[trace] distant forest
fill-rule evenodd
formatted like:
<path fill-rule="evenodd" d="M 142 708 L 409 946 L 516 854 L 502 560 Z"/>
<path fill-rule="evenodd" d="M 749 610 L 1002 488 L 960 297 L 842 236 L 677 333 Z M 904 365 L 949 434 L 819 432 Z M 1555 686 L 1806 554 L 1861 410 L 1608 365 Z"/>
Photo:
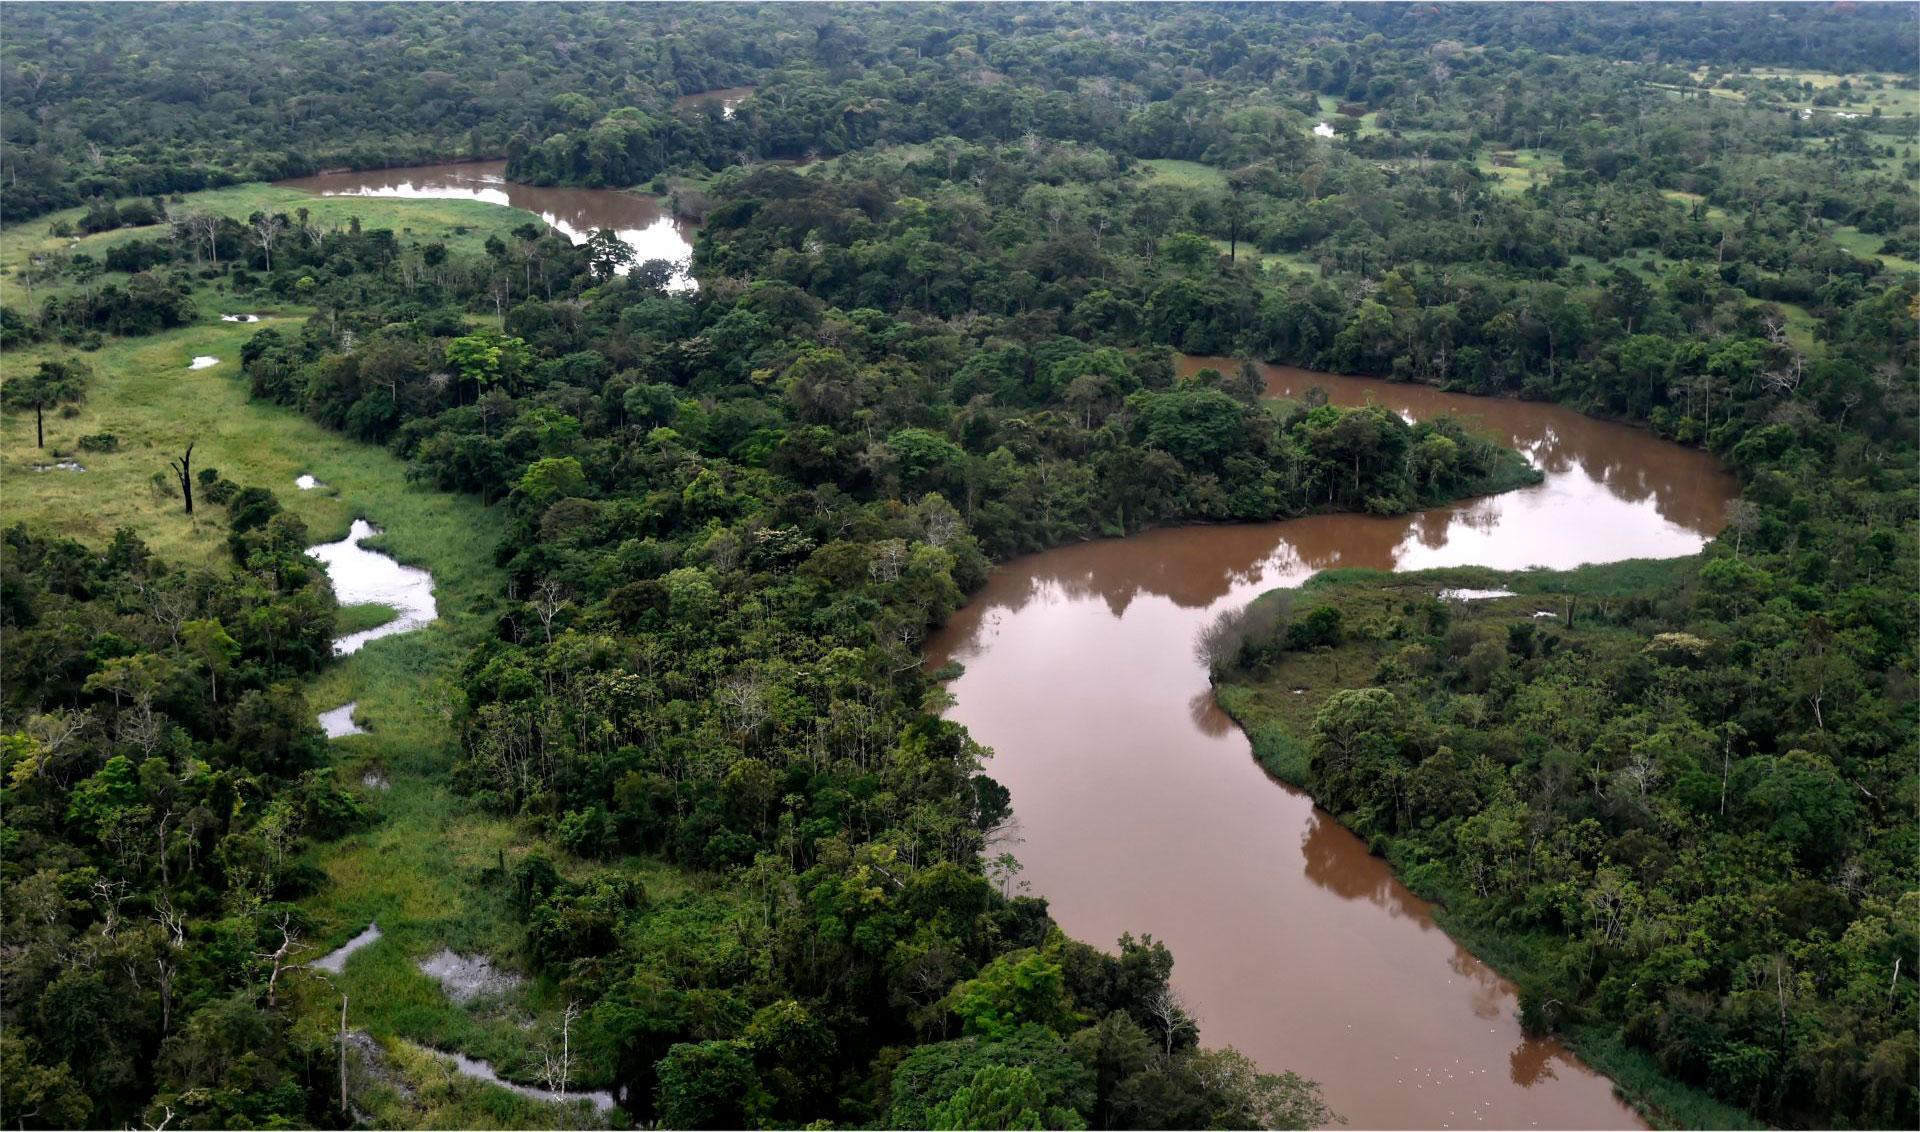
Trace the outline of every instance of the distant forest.
<path fill-rule="evenodd" d="M 650 123 L 666 118 L 674 97 L 708 89 L 773 82 L 790 91 L 752 130 L 674 132 L 623 169 L 531 169 L 530 181 L 579 174 L 585 183 L 633 184 L 689 160 L 717 170 L 746 156 L 772 158 L 955 135 L 979 142 L 1014 140 L 1031 131 L 1143 158 L 1196 156 L 1177 140 L 1124 118 L 1270 80 L 1293 65 L 1311 68 L 1300 87 L 1356 103 L 1385 104 L 1417 74 L 1392 55 L 1447 41 L 1538 75 L 1552 57 L 1601 56 L 1643 75 L 1709 65 L 1785 66 L 1838 72 L 1911 70 L 1920 37 L 1902 5 L 1560 4 L 1548 19 L 1533 5 L 837 5 L 543 5 L 536 25 L 507 6 L 442 4 L 248 5 L 244 21 L 217 5 L 29 4 L 11 11 L 0 77 L 1 219 L 9 223 L 100 197 L 148 196 L 307 174 L 328 167 L 368 168 L 458 157 L 501 157 L 590 129 L 609 111 L 626 108 Z M 852 109 L 845 96 L 886 103 Z"/>
<path fill-rule="evenodd" d="M 1018 807 L 921 663 L 920 644 L 1010 555 L 1176 523 L 1275 520 L 1327 510 L 1390 513 L 1528 481 L 1516 458 L 1455 423 L 1263 398 L 1251 366 L 1179 376 L 1177 353 L 1247 357 L 1563 404 L 1713 452 L 1743 485 L 1727 528 L 1666 592 L 1636 599 L 1584 642 L 1544 627 L 1484 642 L 1421 613 L 1409 641 L 1312 724 L 1308 787 L 1347 825 L 1416 859 L 1481 936 L 1522 957 L 1528 1029 L 1599 1036 L 1656 1082 L 1632 1096 L 1660 1124 L 1738 1117 L 1782 1126 L 1913 1126 L 1920 1121 L 1920 774 L 1916 774 L 1920 231 L 1912 7 L 1895 5 L 189 6 L 17 5 L 6 14 L 0 166 L 7 234 L 54 244 L 23 257 L 0 317 L 5 408 L 26 424 L 81 411 L 128 343 L 173 342 L 229 298 L 282 312 L 236 351 L 248 397 L 405 461 L 407 483 L 483 501 L 494 589 L 469 617 L 432 723 L 459 748 L 449 796 L 522 838 L 473 878 L 489 923 L 564 1023 L 572 1086 L 609 1089 L 632 1121 L 670 1126 L 1309 1127 L 1331 1116 L 1311 1082 L 1206 1044 L 1156 940 L 1074 941 L 987 856 Z M 298 682 L 325 668 L 335 609 L 301 548 L 309 534 L 271 490 L 156 462 L 153 496 L 223 529 L 231 566 L 187 571 L 127 533 L 97 546 L 18 526 L 4 534 L 0 716 L 1 1108 L 19 1125 L 344 1126 L 332 1011 L 282 979 L 292 937 L 341 929 L 314 907 L 335 883 L 310 853 L 390 817 L 334 768 Z M 328 167 L 503 156 L 520 181 L 641 189 L 701 220 L 689 292 L 603 235 L 584 247 L 504 210 L 496 231 L 315 223 L 303 207 L 218 214 L 196 192 Z M 1342 639 L 1328 613 L 1232 658 L 1249 672 Z M 409 1093 L 392 1122 L 515 1119 Z M 473 1035 L 420 1006 L 394 1032 L 455 1047 Z M 731 117 L 678 95 L 753 85 Z"/>

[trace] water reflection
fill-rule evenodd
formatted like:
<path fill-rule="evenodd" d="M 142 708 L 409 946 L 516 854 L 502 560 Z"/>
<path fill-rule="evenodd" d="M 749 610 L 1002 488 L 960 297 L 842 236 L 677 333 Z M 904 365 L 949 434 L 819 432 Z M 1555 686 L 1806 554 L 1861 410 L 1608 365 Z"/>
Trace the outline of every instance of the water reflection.
<path fill-rule="evenodd" d="M 699 107 L 709 104 L 718 104 L 723 121 L 733 119 L 738 104 L 754 92 L 754 86 L 737 86 L 706 90 L 685 95 L 675 99 L 676 105 L 684 107 Z"/>
<path fill-rule="evenodd" d="M 1313 387 L 1325 391 L 1333 405 L 1360 405 L 1371 401 L 1415 420 L 1452 412 L 1503 443 L 1521 450 L 1549 476 L 1575 474 L 1624 504 L 1635 505 L 1651 499 L 1659 516 L 1670 523 L 1697 530 L 1717 529 L 1725 495 L 1716 476 L 1703 481 L 1697 473 L 1704 460 L 1700 453 L 1674 445 L 1634 443 L 1645 438 L 1636 430 L 1586 417 L 1570 410 L 1544 403 L 1448 394 L 1427 386 L 1374 379 L 1328 375 L 1286 366 L 1261 365 L 1269 396 L 1303 399 Z M 1208 367 L 1231 373 L 1241 363 L 1229 358 L 1190 356 L 1181 359 L 1180 372 L 1188 375 Z"/>
<path fill-rule="evenodd" d="M 577 245 L 601 228 L 611 228 L 636 251 L 636 262 L 664 259 L 677 265 L 669 290 L 692 290 L 698 286 L 687 270 L 697 225 L 672 215 L 650 197 L 631 192 L 594 189 L 531 186 L 506 180 L 504 160 L 332 173 L 281 181 L 278 185 L 326 196 L 358 196 L 427 199 L 465 199 L 512 207 L 535 213 Z"/>
<path fill-rule="evenodd" d="M 1555 1079 L 1557 1075 L 1554 1070 L 1555 1050 L 1550 1044 L 1536 1040 L 1526 1040 L 1515 1046 L 1509 1057 L 1510 1080 L 1522 1087 L 1530 1087 L 1543 1081 Z"/>
<path fill-rule="evenodd" d="M 1295 1069 L 1323 1082 L 1329 1101 L 1358 1127 L 1428 1127 L 1447 1122 L 1519 1127 L 1619 1127 L 1638 1123 L 1603 1079 L 1572 1060 L 1557 1043 L 1529 1041 L 1518 1028 L 1511 987 L 1434 926 L 1430 908 L 1396 881 L 1385 863 L 1303 796 L 1272 783 L 1253 760 L 1244 736 L 1217 712 L 1191 642 L 1217 613 L 1332 566 L 1408 569 L 1474 563 L 1509 569 L 1693 553 L 1718 526 L 1734 484 L 1708 458 L 1638 432 L 1541 405 L 1467 398 L 1389 383 L 1269 369 L 1269 388 L 1278 395 L 1318 384 L 1338 404 L 1379 403 L 1419 416 L 1454 411 L 1524 448 L 1547 475 L 1541 486 L 1397 518 L 1337 515 L 1258 525 L 1190 527 L 1067 547 L 1008 563 L 929 645 L 929 662 L 964 661 L 951 714 L 998 754 L 989 770 L 1009 787 L 1022 822 L 1024 876 L 1076 937 L 1109 942 L 1122 931 L 1151 932 L 1175 949 L 1178 981 L 1213 1044 L 1233 1044 L 1269 1067 Z"/>
<path fill-rule="evenodd" d="M 1197 693 L 1190 699 L 1188 705 L 1189 717 L 1197 731 L 1210 737 L 1220 737 L 1229 733 L 1233 726 L 1233 721 L 1219 706 L 1209 689 Z"/>
<path fill-rule="evenodd" d="M 1389 867 L 1379 858 L 1366 853 L 1355 854 L 1353 836 L 1329 816 L 1317 809 L 1312 810 L 1300 839 L 1303 875 L 1323 890 L 1347 900 L 1365 900 L 1396 918 L 1410 918 L 1423 929 L 1431 926 L 1431 908 L 1395 880 Z"/>

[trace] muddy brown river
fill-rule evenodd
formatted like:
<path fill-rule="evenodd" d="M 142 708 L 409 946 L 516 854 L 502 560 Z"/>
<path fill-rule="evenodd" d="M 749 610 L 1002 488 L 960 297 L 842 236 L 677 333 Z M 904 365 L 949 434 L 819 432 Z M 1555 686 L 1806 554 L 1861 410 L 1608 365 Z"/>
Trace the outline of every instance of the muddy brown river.
<path fill-rule="evenodd" d="M 1540 486 L 1397 518 L 1318 516 L 1283 523 L 1174 529 L 1063 548 L 1011 562 L 928 645 L 928 664 L 963 661 L 951 715 L 997 753 L 989 770 L 1013 792 L 1024 884 L 1050 901 L 1055 918 L 1078 939 L 1110 945 L 1122 932 L 1150 933 L 1173 947 L 1177 984 L 1209 1045 L 1234 1045 L 1271 1070 L 1292 1069 L 1321 1082 L 1328 1102 L 1357 1128 L 1631 1127 L 1641 1123 L 1601 1078 L 1556 1044 L 1521 1034 L 1511 986 L 1447 936 L 1383 863 L 1302 794 L 1271 781 L 1253 761 L 1247 740 L 1214 705 L 1205 672 L 1192 654 L 1193 636 L 1219 612 L 1329 567 L 1550 566 L 1693 554 L 1719 527 L 1736 485 L 1707 455 L 1552 406 L 1445 394 L 1426 388 L 1264 366 L 1271 395 L 1300 397 L 1317 385 L 1337 404 L 1379 403 L 1414 419 L 1452 411 L 1526 453 L 1547 475 Z M 502 161 L 329 174 L 282 183 L 319 194 L 476 199 L 532 211 L 576 241 L 611 226 L 645 258 L 686 261 L 694 232 L 641 194 L 509 184 Z M 1232 359 L 1187 358 L 1183 370 L 1236 368 Z M 727 89 L 683 99 L 731 101 L 746 92 Z"/>
<path fill-rule="evenodd" d="M 697 225 L 673 216 L 652 197 L 635 192 L 563 187 L 542 187 L 507 181 L 504 160 L 330 173 L 276 182 L 280 186 L 327 196 L 359 196 L 428 199 L 468 199 L 518 208 L 538 215 L 578 245 L 599 228 L 610 228 L 636 251 L 636 262 L 658 259 L 674 262 L 679 268 L 669 289 L 690 289 L 696 285 L 686 270 Z"/>
<path fill-rule="evenodd" d="M 1299 397 L 1318 385 L 1339 405 L 1375 401 L 1414 419 L 1452 411 L 1526 453 L 1547 475 L 1540 486 L 1396 518 L 1337 515 L 1258 525 L 1187 527 L 1063 548 L 1009 562 L 928 646 L 928 665 L 962 661 L 950 715 L 996 752 L 988 770 L 1013 792 L 1024 880 L 1072 936 L 1108 946 L 1125 930 L 1164 939 L 1177 957 L 1175 981 L 1210 1045 L 1234 1045 L 1270 1070 L 1292 1069 L 1321 1082 L 1327 1101 L 1357 1128 L 1640 1127 L 1638 1116 L 1560 1045 L 1521 1034 L 1512 986 L 1448 937 L 1381 860 L 1301 793 L 1270 780 L 1253 760 L 1247 739 L 1214 705 L 1205 672 L 1192 653 L 1194 635 L 1220 612 L 1328 567 L 1551 566 L 1692 554 L 1718 529 L 1736 484 L 1706 454 L 1548 405 L 1452 395 L 1421 387 L 1266 366 L 1270 394 Z M 1187 373 L 1207 364 L 1231 374 L 1237 362 L 1187 358 Z"/>

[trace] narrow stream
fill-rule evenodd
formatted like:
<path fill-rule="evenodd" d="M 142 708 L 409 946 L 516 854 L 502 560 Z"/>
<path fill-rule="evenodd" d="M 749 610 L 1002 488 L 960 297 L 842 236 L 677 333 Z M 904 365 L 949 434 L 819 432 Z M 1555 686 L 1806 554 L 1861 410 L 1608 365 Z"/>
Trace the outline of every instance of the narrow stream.
<path fill-rule="evenodd" d="M 1178 528 L 1066 547 L 1012 561 L 928 643 L 927 666 L 963 662 L 950 715 L 996 752 L 987 770 L 1010 789 L 1022 841 L 1008 846 L 1026 867 L 1022 877 L 1072 936 L 1107 947 L 1124 931 L 1154 934 L 1176 954 L 1175 982 L 1211 1045 L 1234 1045 L 1270 1070 L 1292 1069 L 1321 1082 L 1327 1101 L 1356 1127 L 1629 1127 L 1640 1123 L 1610 1085 L 1557 1044 L 1521 1033 L 1512 986 L 1435 926 L 1431 908 L 1396 881 L 1387 865 L 1303 794 L 1271 781 L 1254 761 L 1246 738 L 1218 708 L 1192 646 L 1196 633 L 1220 612 L 1334 566 L 1406 569 L 1471 564 L 1510 569 L 1692 554 L 1717 530 L 1736 485 L 1707 455 L 1553 406 L 1450 395 L 1424 387 L 1266 367 L 1269 394 L 1300 397 L 1317 385 L 1337 404 L 1377 403 L 1415 418 L 1453 411 L 1523 452 L 1547 474 L 1542 485 L 1404 516 L 1321 515 L 1283 523 Z M 1233 372 L 1233 360 L 1192 358 L 1184 366 Z"/>
<path fill-rule="evenodd" d="M 370 923 L 367 928 L 350 939 L 345 944 L 324 956 L 311 962 L 311 967 L 337 975 L 343 973 L 347 961 L 353 954 L 378 941 L 383 935 L 376 923 Z"/>
<path fill-rule="evenodd" d="M 437 618 L 431 575 L 425 570 L 400 564 L 388 555 L 363 547 L 360 543 L 380 532 L 364 519 L 355 519 L 345 540 L 308 547 L 307 554 L 324 564 L 340 605 L 378 604 L 393 608 L 399 616 L 379 626 L 335 639 L 333 646 L 335 656 L 350 655 L 371 641 L 419 629 Z"/>
<path fill-rule="evenodd" d="M 345 540 L 310 547 L 307 553 L 324 565 L 341 605 L 380 604 L 394 608 L 400 616 L 376 628 L 338 638 L 334 643 L 334 654 L 342 656 L 356 652 L 369 641 L 419 629 L 438 618 L 431 575 L 425 570 L 402 565 L 389 556 L 360 545 L 379 531 L 364 519 L 355 519 Z M 485 1061 L 454 1052 L 435 1050 L 434 1054 L 448 1062 L 458 1074 L 505 1088 L 526 1097 L 543 1102 L 570 1104 L 586 1101 L 599 1113 L 614 1108 L 616 1100 L 608 1090 L 550 1090 L 506 1081 Z M 309 963 L 309 967 L 341 976 L 350 957 L 384 937 L 376 922 L 371 924 L 340 947 Z M 329 739 L 367 733 L 352 720 L 358 701 L 318 714 L 319 724 Z M 369 772 L 362 781 L 371 789 L 387 789 L 385 777 Z M 445 984 L 446 976 L 432 965 L 440 960 L 436 956 L 422 968 Z M 505 976 L 495 976 L 502 986 L 509 985 Z M 479 967 L 491 971 L 490 965 L 480 960 Z"/>
<path fill-rule="evenodd" d="M 573 1104 L 582 1101 L 589 1102 L 597 1112 L 605 1112 L 613 1108 L 616 1102 L 611 1092 L 606 1090 L 553 1090 L 520 1084 L 502 1078 L 488 1062 L 452 1052 L 434 1051 L 436 1055 L 450 1062 L 461 1075 L 493 1084 L 528 1098 L 549 1103 Z"/>

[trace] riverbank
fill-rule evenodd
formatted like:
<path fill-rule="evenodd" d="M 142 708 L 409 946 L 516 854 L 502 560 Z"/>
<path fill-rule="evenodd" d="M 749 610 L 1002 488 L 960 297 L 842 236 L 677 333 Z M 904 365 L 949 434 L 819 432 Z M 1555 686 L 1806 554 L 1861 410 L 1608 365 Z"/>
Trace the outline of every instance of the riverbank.
<path fill-rule="evenodd" d="M 1149 930 L 1181 959 L 1175 980 L 1211 1040 L 1321 1081 L 1328 1103 L 1361 1126 L 1410 1127 L 1458 1116 L 1511 1126 L 1620 1128 L 1639 1122 L 1611 1083 L 1562 1044 L 1523 1033 L 1513 986 L 1438 928 L 1432 908 L 1398 881 L 1388 863 L 1295 790 L 1278 788 L 1252 757 L 1246 737 L 1216 705 L 1204 657 L 1210 628 L 1266 591 L 1333 569 L 1413 570 L 1478 563 L 1511 572 L 1625 558 L 1668 559 L 1695 554 L 1720 526 L 1735 484 L 1709 455 L 1551 405 L 1448 394 L 1423 386 L 1262 366 L 1269 394 L 1346 406 L 1374 404 L 1406 420 L 1451 416 L 1525 455 L 1546 477 L 1537 485 L 1393 516 L 1323 513 L 1275 523 L 1185 526 L 1072 545 L 1008 561 L 928 645 L 929 665 L 958 664 L 948 716 L 997 753 L 990 770 L 1015 799 L 1022 875 L 1068 933 L 1087 940 Z M 1186 374 L 1221 366 L 1193 357 L 1180 362 Z"/>
<path fill-rule="evenodd" d="M 1655 561 L 1637 560 L 1558 571 L 1462 567 L 1401 574 L 1359 569 L 1323 571 L 1294 588 L 1263 593 L 1252 607 L 1260 624 L 1333 624 L 1339 628 L 1310 647 L 1255 648 L 1252 668 L 1235 664 L 1216 674 L 1214 700 L 1245 733 L 1261 766 L 1276 779 L 1322 800 L 1328 797 L 1322 769 L 1312 762 L 1315 722 L 1336 696 L 1361 688 L 1403 685 L 1414 667 L 1435 663 L 1433 640 L 1466 649 L 1452 665 L 1472 671 L 1489 663 L 1484 641 L 1504 642 L 1501 648 L 1589 653 L 1639 650 L 1650 646 L 1635 623 L 1655 601 L 1695 585 L 1701 559 L 1696 556 Z M 1459 818 L 1442 819 L 1443 833 L 1395 834 L 1349 810 L 1332 815 L 1368 843 L 1416 895 L 1434 904 L 1433 916 L 1448 934 L 1520 987 L 1522 1017 L 1557 1014 L 1558 1001 L 1545 988 L 1569 959 L 1569 939 L 1557 933 L 1502 930 L 1438 848 L 1466 826 Z M 1664 1074 L 1652 1057 L 1622 1040 L 1617 1027 L 1596 1016 L 1551 1018 L 1552 1028 L 1592 1067 L 1607 1074 L 1641 1114 L 1656 1127 L 1711 1128 L 1764 1127 L 1752 1117 Z M 1415 768 L 1397 790 L 1408 794 L 1432 788 Z M 1452 757 L 1444 751 L 1427 755 L 1430 761 Z"/>

